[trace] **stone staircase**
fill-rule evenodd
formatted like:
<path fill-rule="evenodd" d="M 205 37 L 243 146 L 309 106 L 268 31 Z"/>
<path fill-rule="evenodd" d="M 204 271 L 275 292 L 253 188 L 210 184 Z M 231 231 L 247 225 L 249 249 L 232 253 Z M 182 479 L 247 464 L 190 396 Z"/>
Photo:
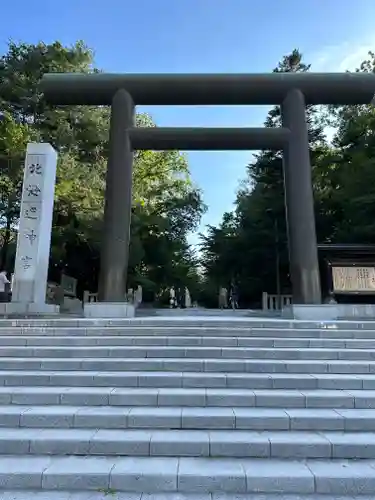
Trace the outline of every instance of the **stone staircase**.
<path fill-rule="evenodd" d="M 27 320 L 0 320 L 0 500 L 92 500 L 96 499 L 133 500 L 189 499 L 202 500 L 277 500 L 375 498 L 375 322 L 340 322 L 324 325 L 319 323 L 237 318 L 159 318 L 114 321 L 73 319 Z"/>

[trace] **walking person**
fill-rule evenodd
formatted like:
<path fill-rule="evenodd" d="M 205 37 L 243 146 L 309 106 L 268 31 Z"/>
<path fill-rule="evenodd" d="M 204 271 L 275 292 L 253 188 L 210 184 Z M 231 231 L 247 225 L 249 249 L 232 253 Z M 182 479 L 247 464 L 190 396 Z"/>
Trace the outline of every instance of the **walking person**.
<path fill-rule="evenodd" d="M 230 289 L 230 301 L 232 309 L 234 310 L 238 308 L 238 288 L 236 284 L 232 281 Z"/>
<path fill-rule="evenodd" d="M 0 303 L 8 302 L 9 295 L 7 289 L 7 285 L 11 284 L 7 277 L 6 272 L 5 270 L 4 270 L 0 272 Z"/>
<path fill-rule="evenodd" d="M 176 299 L 176 307 L 178 308 L 182 308 L 183 306 L 183 296 L 182 292 L 181 287 L 179 287 L 177 288 Z"/>
<path fill-rule="evenodd" d="M 227 289 L 224 287 L 220 287 L 219 292 L 219 308 L 222 309 L 227 308 Z"/>
<path fill-rule="evenodd" d="M 169 304 L 170 302 L 170 308 L 175 308 L 176 306 L 176 295 L 175 288 L 172 286 L 170 289 L 170 299 Z"/>

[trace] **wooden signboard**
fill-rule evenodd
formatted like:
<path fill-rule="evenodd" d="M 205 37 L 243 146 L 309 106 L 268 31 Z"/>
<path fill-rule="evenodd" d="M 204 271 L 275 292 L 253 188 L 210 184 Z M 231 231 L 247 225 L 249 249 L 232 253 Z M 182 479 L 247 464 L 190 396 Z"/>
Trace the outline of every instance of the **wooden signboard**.
<path fill-rule="evenodd" d="M 375 294 L 375 266 L 346 266 L 332 266 L 332 275 L 333 289 L 334 293 L 349 294 L 357 293 L 368 294 Z"/>

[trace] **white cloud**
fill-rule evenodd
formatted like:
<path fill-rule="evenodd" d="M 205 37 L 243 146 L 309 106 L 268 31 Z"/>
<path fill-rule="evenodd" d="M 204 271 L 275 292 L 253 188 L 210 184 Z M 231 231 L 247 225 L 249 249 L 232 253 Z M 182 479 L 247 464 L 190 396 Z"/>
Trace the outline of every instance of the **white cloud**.
<path fill-rule="evenodd" d="M 325 47 L 317 52 L 312 54 L 307 54 L 306 60 L 311 61 L 311 70 L 314 72 L 344 72 L 348 70 L 354 70 L 359 67 L 362 62 L 367 58 L 369 51 L 375 51 L 375 36 L 368 36 L 361 39 L 351 40 L 338 44 Z M 331 127 L 326 127 L 325 132 L 328 140 L 331 141 L 335 133 L 335 129 Z"/>
<path fill-rule="evenodd" d="M 353 40 L 349 40 L 340 44 L 333 45 L 326 47 L 311 55 L 307 54 L 307 60 L 311 61 L 312 65 L 312 71 L 321 72 L 343 72 L 347 70 L 353 70 L 357 68 L 363 60 L 367 58 L 368 52 L 375 49 L 375 36 L 368 36 L 361 39 Z"/>

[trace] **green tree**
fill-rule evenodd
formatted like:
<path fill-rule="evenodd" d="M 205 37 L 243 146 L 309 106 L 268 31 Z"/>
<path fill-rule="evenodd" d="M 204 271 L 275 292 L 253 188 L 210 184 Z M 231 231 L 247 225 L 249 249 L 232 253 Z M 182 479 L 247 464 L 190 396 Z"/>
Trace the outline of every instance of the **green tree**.
<path fill-rule="evenodd" d="M 306 108 L 309 127 L 310 153 L 312 160 L 317 236 L 318 242 L 349 243 L 375 243 L 375 113 L 372 105 L 331 106 L 326 109 Z M 275 290 L 275 230 L 277 226 L 280 243 L 281 269 L 282 283 L 286 291 L 289 287 L 288 278 L 289 269 L 286 238 L 281 154 L 266 151 L 256 156 L 247 169 L 247 175 L 237 195 L 236 208 L 232 216 L 231 238 L 228 238 L 227 213 L 219 228 L 210 228 L 208 236 L 203 242 L 203 261 L 207 286 L 215 280 L 225 280 L 239 269 L 241 293 L 247 303 L 258 303 L 263 290 L 270 292 Z M 285 58 L 275 71 L 308 71 L 310 66 L 304 65 L 298 50 Z M 356 72 L 375 72 L 375 54 L 371 52 Z M 271 127 L 280 125 L 280 111 L 275 107 L 268 115 L 265 124 Z M 336 129 L 332 142 L 328 143 L 325 138 L 324 126 L 328 124 Z"/>
<path fill-rule="evenodd" d="M 333 140 L 333 145 L 335 149 L 335 156 L 333 165 L 330 171 L 330 177 L 334 179 L 336 189 L 333 192 L 332 199 L 338 208 L 335 227 L 332 237 L 333 241 L 344 243 L 375 243 L 375 132 L 375 111 L 373 105 L 349 106 L 331 107 L 331 123 L 338 129 Z M 375 56 L 374 52 L 369 52 L 368 56 L 356 71 L 375 73 Z"/>
<path fill-rule="evenodd" d="M 9 247 L 15 235 L 14 228 L 19 218 L 20 204 L 20 197 L 22 186 L 23 175 L 22 168 L 22 158 L 19 153 L 26 148 L 27 142 L 32 141 L 33 132 L 29 124 L 19 123 L 9 112 L 5 111 L 1 113 L 0 122 L 0 228 L 0 242 L 1 246 L 0 255 L 0 268 L 6 268 L 8 261 L 8 253 Z"/>
<path fill-rule="evenodd" d="M 234 277 L 238 282 L 240 293 L 240 301 L 244 304 L 260 305 L 262 291 L 276 292 L 276 251 L 280 256 L 280 265 L 282 289 L 285 293 L 290 290 L 284 198 L 284 187 L 282 157 L 282 151 L 264 151 L 255 155 L 253 161 L 247 166 L 247 174 L 237 194 L 234 214 L 224 214 L 223 223 L 217 228 L 210 228 L 209 234 L 203 241 L 203 263 L 207 281 L 225 284 Z M 309 136 L 313 166 L 324 153 L 327 147 L 325 140 L 323 123 L 318 112 L 314 107 L 307 106 L 307 118 L 309 129 Z M 309 72 L 310 66 L 304 63 L 300 52 L 296 49 L 283 58 L 273 72 Z M 270 110 L 265 121 L 265 127 L 277 127 L 281 125 L 280 108 L 276 106 Z M 316 205 L 320 204 L 319 198 Z"/>
<path fill-rule="evenodd" d="M 99 71 L 95 68 L 92 51 L 81 41 L 67 48 L 58 42 L 33 44 L 10 42 L 7 53 L 0 58 L 0 106 L 6 119 L 3 123 L 0 154 L 17 159 L 24 157 L 25 145 L 29 140 L 50 142 L 59 154 L 56 183 L 50 270 L 50 278 L 58 280 L 62 269 L 79 279 L 79 288 L 95 290 L 100 262 L 100 246 L 104 200 L 105 175 L 108 149 L 109 108 L 103 107 L 77 106 L 51 106 L 46 103 L 39 91 L 39 82 L 46 72 L 88 72 Z M 199 191 L 192 185 L 186 158 L 178 152 L 145 152 L 136 152 L 133 179 L 133 207 L 131 249 L 130 281 L 142 279 L 156 287 L 157 283 L 148 278 L 160 279 L 151 270 L 160 267 L 164 262 L 175 261 L 177 270 L 185 273 L 186 236 L 196 224 L 204 208 Z M 7 214 L 12 214 L 11 227 L 18 223 L 20 195 L 19 190 L 22 175 L 22 163 L 12 161 L 12 171 L 1 171 L 1 185 L 6 186 L 6 200 L 0 206 L 0 225 L 6 228 Z M 137 115 L 137 126 L 156 126 L 148 115 Z M 5 145 L 12 139 L 12 148 L 7 150 Z"/>

